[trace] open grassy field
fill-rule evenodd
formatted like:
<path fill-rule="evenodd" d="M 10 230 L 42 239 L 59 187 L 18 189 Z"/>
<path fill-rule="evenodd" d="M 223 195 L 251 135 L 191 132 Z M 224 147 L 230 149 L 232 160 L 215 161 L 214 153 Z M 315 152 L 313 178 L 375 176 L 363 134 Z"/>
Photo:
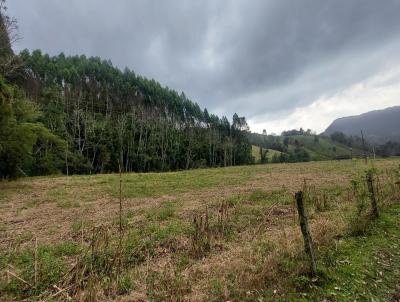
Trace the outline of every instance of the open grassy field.
<path fill-rule="evenodd" d="M 388 301 L 393 297 L 400 273 L 400 190 L 395 184 L 399 179 L 400 158 L 377 160 L 367 165 L 361 160 L 332 161 L 286 164 L 272 164 L 163 173 L 122 174 L 122 213 L 120 218 L 119 179 L 118 174 L 74 176 L 35 177 L 0 183 L 0 268 L 2 272 L 0 283 L 0 300 L 25 299 L 55 301 L 72 299 L 80 301 L 349 301 Z M 293 196 L 298 189 L 306 192 L 306 207 L 317 256 L 318 276 L 310 279 Z M 381 215 L 378 220 L 370 221 L 365 181 L 365 171 L 372 168 L 375 173 L 375 182 Z"/>

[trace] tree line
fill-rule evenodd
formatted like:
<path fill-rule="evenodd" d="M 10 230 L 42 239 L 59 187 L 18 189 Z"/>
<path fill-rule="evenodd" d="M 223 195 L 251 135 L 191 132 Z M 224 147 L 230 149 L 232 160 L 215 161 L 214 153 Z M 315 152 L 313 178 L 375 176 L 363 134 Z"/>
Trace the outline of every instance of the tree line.
<path fill-rule="evenodd" d="M 333 140 L 355 149 L 362 150 L 365 148 L 367 155 L 371 155 L 374 153 L 379 156 L 385 157 L 394 156 L 400 156 L 400 142 L 389 141 L 382 144 L 373 144 L 365 140 L 364 143 L 360 136 L 352 135 L 347 135 L 342 132 L 336 131 L 329 136 Z"/>
<path fill-rule="evenodd" d="M 8 61 L 11 56 L 18 64 L 17 72 L 9 73 L 10 69 L 2 65 L 0 79 L 0 142 L 0 178 L 10 178 L 21 174 L 38 175 L 57 173 L 101 173 L 122 171 L 166 171 L 206 167 L 218 167 L 252 163 L 251 146 L 246 134 L 249 130 L 246 119 L 235 114 L 231 122 L 225 117 L 221 118 L 203 109 L 184 94 L 163 86 L 155 80 L 150 80 L 135 74 L 132 70 L 126 69 L 122 71 L 113 66 L 111 62 L 92 57 L 59 55 L 51 57 L 38 50 L 31 52 L 25 50 L 15 57 L 8 47 L 8 51 L 0 52 L 0 62 Z M 3 38 L 6 31 L 0 28 Z M 2 13 L 2 23 L 4 26 L 5 18 Z"/>

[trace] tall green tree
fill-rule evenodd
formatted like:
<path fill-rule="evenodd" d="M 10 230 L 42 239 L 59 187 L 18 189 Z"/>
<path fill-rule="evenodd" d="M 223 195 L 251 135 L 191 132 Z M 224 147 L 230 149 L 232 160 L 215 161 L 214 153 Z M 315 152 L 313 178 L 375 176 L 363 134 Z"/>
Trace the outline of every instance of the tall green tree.
<path fill-rule="evenodd" d="M 17 88 L 5 83 L 4 79 L 0 76 L 0 178 L 14 178 L 20 175 L 41 175 L 45 174 L 56 173 L 62 170 L 66 145 L 64 141 L 44 126 L 44 125 L 37 121 L 40 114 L 30 101 L 25 99 L 21 91 Z"/>

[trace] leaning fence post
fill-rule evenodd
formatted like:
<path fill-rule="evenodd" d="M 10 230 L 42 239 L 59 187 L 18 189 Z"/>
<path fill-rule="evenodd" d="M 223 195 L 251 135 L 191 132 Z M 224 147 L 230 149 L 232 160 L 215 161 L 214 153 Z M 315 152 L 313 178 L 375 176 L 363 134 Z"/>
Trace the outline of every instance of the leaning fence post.
<path fill-rule="evenodd" d="M 308 224 L 307 218 L 305 214 L 303 199 L 303 193 L 302 191 L 298 191 L 295 195 L 295 196 L 299 218 L 300 226 L 304 241 L 305 252 L 309 255 L 311 263 L 311 272 L 312 276 L 315 276 L 317 272 L 315 255 L 312 243 L 312 239 Z"/>
<path fill-rule="evenodd" d="M 367 182 L 369 194 L 371 202 L 372 210 L 372 214 L 374 218 L 378 218 L 379 216 L 379 212 L 378 210 L 376 197 L 374 188 L 373 184 L 373 180 L 372 171 L 368 171 L 367 174 Z"/>

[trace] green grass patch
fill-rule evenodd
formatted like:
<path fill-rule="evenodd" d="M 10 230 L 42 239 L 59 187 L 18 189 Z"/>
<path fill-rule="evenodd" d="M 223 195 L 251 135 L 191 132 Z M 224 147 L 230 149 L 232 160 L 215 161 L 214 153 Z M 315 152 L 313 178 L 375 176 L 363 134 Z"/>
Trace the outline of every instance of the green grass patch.
<path fill-rule="evenodd" d="M 154 208 L 148 211 L 146 215 L 147 219 L 148 219 L 152 221 L 164 221 L 169 219 L 173 217 L 175 213 L 176 209 L 176 202 L 172 201 L 167 201 L 162 203 L 160 207 Z"/>
<path fill-rule="evenodd" d="M 352 237 L 348 237 L 341 241 L 337 249 L 326 250 L 322 253 L 318 262 L 318 266 L 324 273 L 328 277 L 327 282 L 320 287 L 314 287 L 310 294 L 310 300 L 322 300 L 324 297 L 330 301 L 390 301 L 394 289 L 398 282 L 400 275 L 400 205 L 397 204 L 382 211 L 381 216 L 378 220 L 372 222 L 365 236 Z"/>
<path fill-rule="evenodd" d="M 28 297 L 32 297 L 37 295 L 58 282 L 67 270 L 67 265 L 65 257 L 77 255 L 81 250 L 80 246 L 75 243 L 66 241 L 53 245 L 39 245 L 36 251 L 32 248 L 26 248 L 16 253 L 10 254 L 7 257 L 6 262 L 13 265 L 17 274 L 23 279 L 33 286 L 28 286 L 16 278 L 12 278 L 10 282 L 0 282 L 0 294 L 11 295 L 20 299 Z M 37 265 L 37 282 L 35 286 L 35 255 L 36 253 Z"/>

